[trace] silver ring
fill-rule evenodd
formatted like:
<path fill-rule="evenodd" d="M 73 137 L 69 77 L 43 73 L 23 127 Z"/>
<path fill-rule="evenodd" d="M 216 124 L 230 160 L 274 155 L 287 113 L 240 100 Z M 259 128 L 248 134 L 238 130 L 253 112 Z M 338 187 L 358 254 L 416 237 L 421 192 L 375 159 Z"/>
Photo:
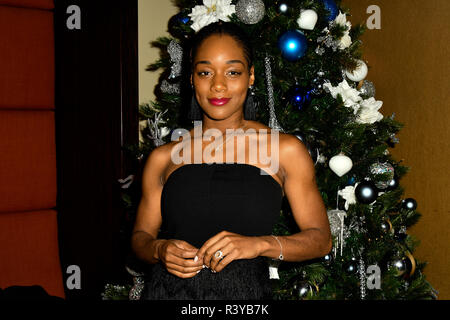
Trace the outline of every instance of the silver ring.
<path fill-rule="evenodd" d="M 223 256 L 223 252 L 220 250 L 218 250 L 214 255 L 217 259 L 221 259 Z"/>

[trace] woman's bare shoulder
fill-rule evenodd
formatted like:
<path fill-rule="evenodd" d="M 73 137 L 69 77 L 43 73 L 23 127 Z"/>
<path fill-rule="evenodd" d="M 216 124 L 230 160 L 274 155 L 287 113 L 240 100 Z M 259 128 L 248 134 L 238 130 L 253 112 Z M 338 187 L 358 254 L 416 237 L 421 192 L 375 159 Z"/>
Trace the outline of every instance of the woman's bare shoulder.
<path fill-rule="evenodd" d="M 153 149 L 148 156 L 145 167 L 151 167 L 152 171 L 156 171 L 158 174 L 162 174 L 165 170 L 169 163 L 172 149 L 176 145 L 177 141 L 171 141 Z"/>
<path fill-rule="evenodd" d="M 314 173 L 314 165 L 310 155 L 307 148 L 299 138 L 292 134 L 284 133 L 280 133 L 279 144 L 279 161 L 284 173 L 287 175 L 291 172 L 300 170 L 302 172 L 309 175 Z"/>

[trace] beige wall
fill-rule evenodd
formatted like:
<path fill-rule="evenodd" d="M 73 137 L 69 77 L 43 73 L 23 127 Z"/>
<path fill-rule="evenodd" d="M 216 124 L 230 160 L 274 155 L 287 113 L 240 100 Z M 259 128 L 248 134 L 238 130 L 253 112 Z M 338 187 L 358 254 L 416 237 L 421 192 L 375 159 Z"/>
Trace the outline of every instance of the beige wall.
<path fill-rule="evenodd" d="M 449 126 L 450 86 L 449 72 L 450 68 L 450 0 L 344 0 L 343 4 L 351 9 L 350 21 L 357 23 L 367 20 L 366 7 L 376 3 L 381 9 L 381 30 L 367 30 L 363 37 L 364 59 L 368 62 L 370 69 L 367 79 L 373 81 L 377 90 L 376 98 L 383 101 L 382 113 L 387 116 L 395 112 L 396 119 L 404 123 L 406 127 L 399 133 L 400 143 L 391 151 L 397 159 L 404 159 L 404 164 L 411 167 L 411 171 L 400 183 L 406 188 L 405 196 L 415 198 L 418 202 L 418 209 L 423 215 L 418 224 L 408 231 L 422 242 L 414 254 L 420 260 L 424 260 L 430 262 L 425 271 L 427 278 L 439 292 L 439 299 L 450 299 L 450 231 L 450 202 L 449 186 L 450 132 Z M 159 50 L 149 47 L 148 43 L 167 32 L 167 23 L 170 17 L 178 12 L 169 0 L 139 0 L 140 101 L 144 102 L 153 98 L 153 89 L 157 82 L 159 74 L 146 72 L 145 67 L 158 58 Z"/>
<path fill-rule="evenodd" d="M 418 259 L 430 262 L 424 272 L 430 282 L 439 292 L 439 299 L 450 299 L 450 231 L 450 206 L 448 202 L 450 198 L 449 176 L 450 170 L 450 130 L 449 126 L 450 88 L 450 0 L 432 0 L 428 1 L 416 0 L 377 0 L 344 0 L 343 4 L 350 8 L 352 16 L 350 20 L 354 23 L 364 22 L 367 18 L 366 9 L 369 5 L 376 4 L 381 8 L 381 30 L 367 30 L 363 37 L 364 59 L 368 61 L 370 69 L 367 79 L 373 81 L 377 90 L 376 98 L 385 102 L 381 110 L 384 115 L 396 114 L 396 119 L 406 125 L 399 135 L 400 143 L 391 152 L 399 160 L 404 158 L 404 164 L 412 169 L 401 182 L 405 189 L 405 196 L 415 198 L 418 203 L 418 209 L 423 215 L 419 222 L 408 231 L 422 242 L 414 254 Z"/>
<path fill-rule="evenodd" d="M 155 99 L 153 91 L 157 83 L 162 70 L 154 72 L 145 71 L 146 67 L 158 59 L 160 50 L 150 46 L 150 42 L 155 41 L 158 37 L 165 36 L 170 36 L 167 31 L 169 18 L 178 13 L 178 8 L 174 6 L 170 0 L 138 0 L 139 38 L 138 51 L 139 49 L 139 103 L 145 103 Z"/>

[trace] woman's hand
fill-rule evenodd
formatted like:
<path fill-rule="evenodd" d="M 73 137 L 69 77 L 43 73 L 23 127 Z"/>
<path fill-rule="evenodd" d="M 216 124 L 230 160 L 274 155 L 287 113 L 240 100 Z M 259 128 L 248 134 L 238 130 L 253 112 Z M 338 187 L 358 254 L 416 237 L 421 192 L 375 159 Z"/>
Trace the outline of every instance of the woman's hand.
<path fill-rule="evenodd" d="M 259 256 L 259 249 L 260 239 L 257 237 L 252 237 L 244 236 L 226 231 L 222 231 L 205 242 L 198 252 L 197 255 L 199 259 L 203 263 L 213 271 L 220 272 L 227 265 L 234 260 L 243 259 L 251 259 Z M 220 249 L 223 253 L 222 259 L 215 257 L 215 253 Z"/>
<path fill-rule="evenodd" d="M 170 239 L 165 241 L 158 249 L 159 258 L 163 263 L 169 272 L 181 278 L 190 278 L 196 275 L 203 267 L 203 261 L 196 257 L 198 249 L 186 242 L 181 240 Z"/>

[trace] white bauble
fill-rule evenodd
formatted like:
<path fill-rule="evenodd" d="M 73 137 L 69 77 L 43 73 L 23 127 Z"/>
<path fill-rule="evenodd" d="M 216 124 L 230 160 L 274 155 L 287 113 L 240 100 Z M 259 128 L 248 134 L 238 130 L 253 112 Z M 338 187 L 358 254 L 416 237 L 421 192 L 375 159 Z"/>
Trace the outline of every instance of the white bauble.
<path fill-rule="evenodd" d="M 345 71 L 345 73 L 348 78 L 349 79 L 353 81 L 358 82 L 366 78 L 366 77 L 368 73 L 368 68 L 365 62 L 361 60 L 358 60 L 358 65 L 356 69 L 353 72 Z"/>
<path fill-rule="evenodd" d="M 308 10 L 301 10 L 299 18 L 298 17 L 297 22 L 298 24 L 301 29 L 309 30 L 313 30 L 316 24 L 318 19 L 318 15 L 315 11 L 311 9 L 306 9 Z"/>
<path fill-rule="evenodd" d="M 332 171 L 340 177 L 347 173 L 348 172 L 352 169 L 353 163 L 351 159 L 342 153 L 339 154 L 331 158 L 329 162 L 329 166 Z"/>

